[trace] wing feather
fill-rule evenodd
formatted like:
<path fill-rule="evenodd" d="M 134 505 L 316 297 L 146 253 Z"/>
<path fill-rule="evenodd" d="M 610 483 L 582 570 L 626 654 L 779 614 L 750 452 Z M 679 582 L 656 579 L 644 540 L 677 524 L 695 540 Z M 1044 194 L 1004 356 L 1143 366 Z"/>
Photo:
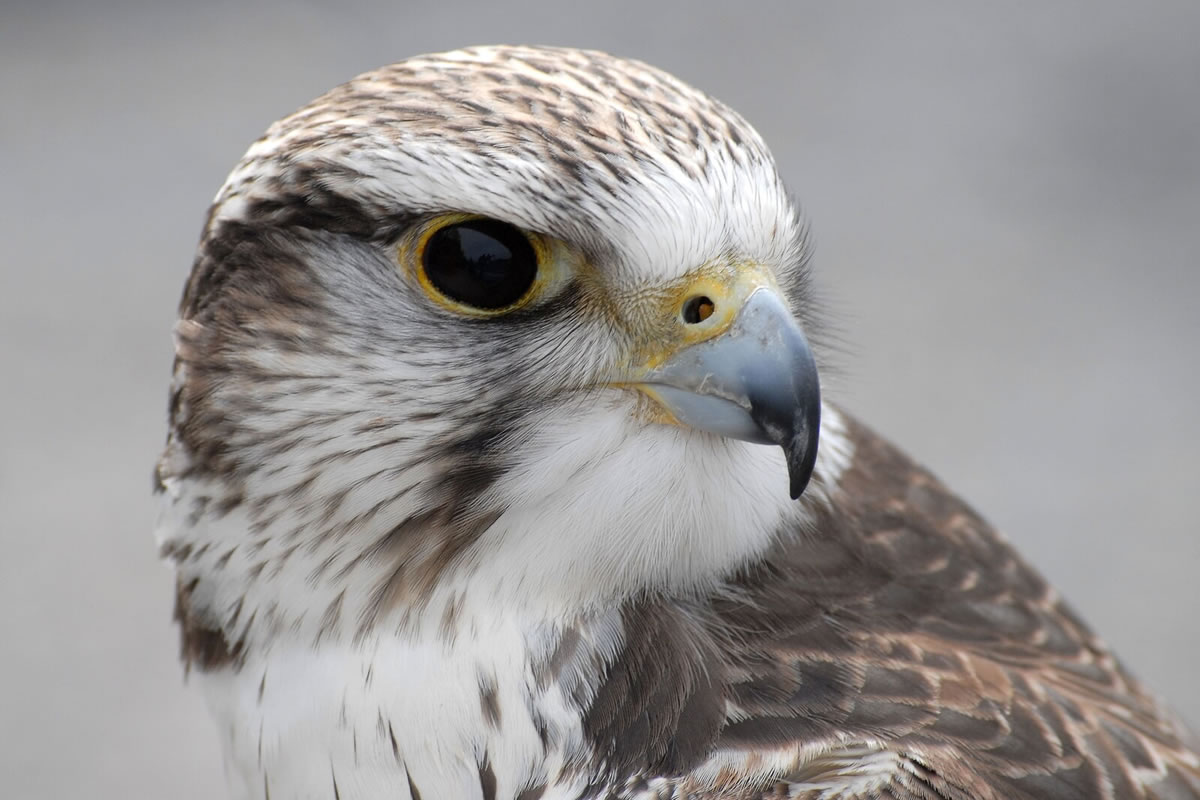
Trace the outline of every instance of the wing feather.
<path fill-rule="evenodd" d="M 688 731 L 691 741 L 716 741 L 706 760 L 666 783 L 671 797 L 740 798 L 987 800 L 1200 798 L 1200 762 L 1177 722 L 1126 672 L 1101 641 L 987 523 L 924 470 L 883 439 L 846 416 L 846 430 L 855 454 L 837 484 L 820 487 L 831 502 L 819 508 L 817 523 L 782 533 L 776 549 L 713 596 L 689 605 L 646 600 L 637 613 L 647 618 L 682 614 L 701 623 L 674 630 L 675 647 L 708 658 L 705 672 L 721 685 L 705 685 L 705 697 L 724 704 L 724 716 L 707 732 Z M 661 632 L 656 639 L 627 641 L 627 651 L 648 648 L 669 663 Z M 641 669 L 633 691 L 661 691 L 640 686 L 651 674 Z M 670 708 L 688 707 L 686 698 L 675 698 Z"/>

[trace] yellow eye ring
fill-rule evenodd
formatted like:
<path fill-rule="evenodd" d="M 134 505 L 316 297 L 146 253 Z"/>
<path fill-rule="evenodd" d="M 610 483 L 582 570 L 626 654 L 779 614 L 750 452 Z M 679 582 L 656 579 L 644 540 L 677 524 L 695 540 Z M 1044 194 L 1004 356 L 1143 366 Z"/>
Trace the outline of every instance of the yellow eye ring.
<path fill-rule="evenodd" d="M 426 295 L 440 306 L 457 314 L 481 318 L 500 316 L 521 309 L 543 294 L 550 279 L 550 247 L 543 237 L 497 219 L 472 214 L 444 214 L 425 222 L 399 251 L 400 261 L 407 266 Z"/>

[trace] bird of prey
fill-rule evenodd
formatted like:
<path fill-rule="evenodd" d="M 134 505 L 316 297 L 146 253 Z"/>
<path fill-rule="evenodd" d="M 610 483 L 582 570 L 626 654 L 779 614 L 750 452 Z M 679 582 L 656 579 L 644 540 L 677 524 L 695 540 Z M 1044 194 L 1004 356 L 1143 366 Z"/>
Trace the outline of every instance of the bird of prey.
<path fill-rule="evenodd" d="M 887 441 L 820 396 L 821 329 L 804 223 L 761 137 L 733 110 L 651 66 L 594 52 L 532 47 L 481 47 L 408 60 L 359 76 L 270 127 L 235 168 L 213 202 L 180 307 L 166 449 L 157 467 L 161 550 L 175 568 L 182 657 L 217 721 L 236 798 L 556 800 L 568 798 L 864 798 L 868 799 L 1200 798 L 1200 760 L 1181 729 L 1031 567 L 967 505 Z"/>

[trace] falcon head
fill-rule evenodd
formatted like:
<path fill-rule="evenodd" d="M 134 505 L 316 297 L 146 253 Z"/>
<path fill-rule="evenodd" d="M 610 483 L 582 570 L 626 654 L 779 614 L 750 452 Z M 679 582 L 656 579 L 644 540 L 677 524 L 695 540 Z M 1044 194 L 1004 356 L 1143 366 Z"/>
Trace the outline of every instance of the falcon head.
<path fill-rule="evenodd" d="M 239 797 L 342 796 L 435 797 L 845 797 L 1194 797 L 1200 765 L 1173 723 L 1053 592 L 974 512 L 892 446 L 822 402 L 806 332 L 812 329 L 804 227 L 759 136 L 730 109 L 644 64 L 575 50 L 490 47 L 415 59 L 360 76 L 272 126 L 237 166 L 214 201 L 181 306 L 168 445 L 159 465 L 163 550 L 176 566 L 184 661 L 200 668 Z"/>
<path fill-rule="evenodd" d="M 168 498 L 162 538 L 180 570 L 181 603 L 253 634 L 311 625 L 318 636 L 365 629 L 436 605 L 446 617 L 464 592 L 482 592 L 497 601 L 576 610 L 641 593 L 697 591 L 765 551 L 782 519 L 802 517 L 814 491 L 797 503 L 815 468 L 821 405 L 816 370 L 804 330 L 811 327 L 805 227 L 760 136 L 734 111 L 653 67 L 590 51 L 490 46 L 419 58 L 364 74 L 277 123 L 251 147 L 215 198 L 181 307 L 169 444 L 158 473 Z"/>

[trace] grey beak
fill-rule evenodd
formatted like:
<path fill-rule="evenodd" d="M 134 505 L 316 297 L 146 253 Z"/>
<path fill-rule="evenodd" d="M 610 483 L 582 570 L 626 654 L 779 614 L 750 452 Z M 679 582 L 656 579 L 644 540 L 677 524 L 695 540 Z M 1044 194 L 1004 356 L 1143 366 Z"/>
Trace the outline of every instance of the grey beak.
<path fill-rule="evenodd" d="M 791 498 L 799 498 L 809 481 L 816 461 L 820 422 L 820 392 L 816 365 L 804 334 L 782 299 L 769 289 L 758 288 L 744 304 L 730 327 L 718 337 L 685 348 L 646 376 L 645 381 L 680 422 L 698 429 L 741 440 L 782 446 L 788 466 Z"/>

